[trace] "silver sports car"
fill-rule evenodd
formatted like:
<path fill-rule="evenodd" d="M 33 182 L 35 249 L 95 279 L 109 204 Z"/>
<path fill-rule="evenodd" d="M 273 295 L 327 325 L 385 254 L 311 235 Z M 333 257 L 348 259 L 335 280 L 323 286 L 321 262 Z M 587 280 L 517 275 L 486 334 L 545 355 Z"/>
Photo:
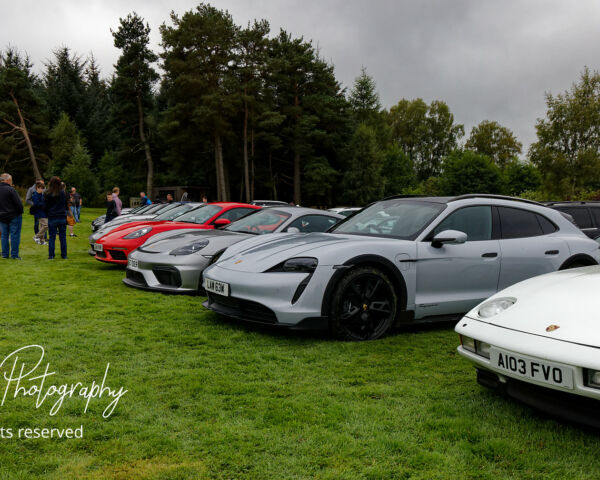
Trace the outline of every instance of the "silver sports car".
<path fill-rule="evenodd" d="M 105 224 L 89 236 L 88 239 L 90 246 L 89 254 L 95 257 L 94 245 L 100 238 L 109 233 L 122 226 L 136 222 L 144 222 L 144 224 L 154 221 L 171 221 L 190 210 L 204 205 L 204 203 L 192 203 L 194 202 L 184 203 L 175 202 L 170 204 L 156 204 L 148 206 L 152 208 L 139 215 L 137 214 L 124 216 L 120 216 Z"/>
<path fill-rule="evenodd" d="M 154 237 L 129 255 L 126 277 L 123 281 L 127 285 L 144 289 L 173 293 L 186 293 L 197 294 L 199 290 L 202 271 L 220 255 L 228 247 L 249 237 L 273 233 L 324 232 L 345 217 L 331 212 L 307 208 L 284 206 L 261 209 L 250 214 L 220 230 L 181 230 L 159 234 Z"/>
<path fill-rule="evenodd" d="M 561 213 L 534 202 L 490 195 L 465 195 L 457 197 L 393 197 L 373 204 L 343 221 L 327 233 L 320 233 L 245 240 L 227 249 L 218 261 L 205 270 L 203 285 L 208 294 L 207 307 L 227 316 L 263 323 L 298 328 L 329 328 L 337 338 L 356 340 L 376 339 L 388 332 L 396 322 L 427 321 L 457 318 L 494 293 L 524 279 L 556 270 L 596 264 L 600 261 L 600 251 L 596 242 L 588 238 Z"/>

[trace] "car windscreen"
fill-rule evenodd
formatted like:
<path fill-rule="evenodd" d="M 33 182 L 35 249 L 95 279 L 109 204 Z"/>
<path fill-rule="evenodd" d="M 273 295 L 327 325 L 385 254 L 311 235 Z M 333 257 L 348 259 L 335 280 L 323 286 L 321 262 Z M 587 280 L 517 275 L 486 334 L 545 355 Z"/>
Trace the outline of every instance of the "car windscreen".
<path fill-rule="evenodd" d="M 413 239 L 445 208 L 445 204 L 423 201 L 400 199 L 391 199 L 376 203 L 357 213 L 329 231 L 335 233 L 382 236 L 406 239 Z"/>
<path fill-rule="evenodd" d="M 193 204 L 184 204 L 178 205 L 175 208 L 169 209 L 165 212 L 161 212 L 158 216 L 154 218 L 154 221 L 170 221 L 198 206 Z"/>
<path fill-rule="evenodd" d="M 207 222 L 211 218 L 215 215 L 222 210 L 222 207 L 214 205 L 205 205 L 205 206 L 198 208 L 183 214 L 176 219 L 176 221 L 181 222 L 185 222 L 199 224 L 203 224 Z"/>
<path fill-rule="evenodd" d="M 165 208 L 169 207 L 171 205 L 169 204 L 154 204 L 149 206 L 150 208 L 143 213 L 146 214 L 156 214 Z"/>
<path fill-rule="evenodd" d="M 141 206 L 130 211 L 129 214 L 143 214 L 145 213 L 153 207 L 156 205 L 144 205 L 146 206 Z"/>
<path fill-rule="evenodd" d="M 264 210 L 260 210 L 255 213 L 248 215 L 226 227 L 224 230 L 236 232 L 258 234 L 272 233 L 284 222 L 291 216 L 291 214 L 271 209 L 266 209 Z"/>

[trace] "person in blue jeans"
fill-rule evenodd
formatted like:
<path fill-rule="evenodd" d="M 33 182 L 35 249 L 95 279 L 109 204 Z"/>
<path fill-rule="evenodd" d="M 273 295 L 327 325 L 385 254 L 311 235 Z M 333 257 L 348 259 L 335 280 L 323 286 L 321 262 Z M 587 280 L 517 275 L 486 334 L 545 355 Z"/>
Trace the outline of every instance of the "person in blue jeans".
<path fill-rule="evenodd" d="M 49 239 L 48 243 L 49 249 L 49 259 L 54 259 L 55 253 L 55 243 L 57 232 L 59 237 L 61 254 L 61 258 L 67 259 L 67 249 L 66 230 L 67 224 L 66 220 L 68 205 L 65 189 L 59 177 L 53 175 L 44 194 L 45 211 L 48 217 Z"/>
<path fill-rule="evenodd" d="M 82 204 L 82 200 L 81 195 L 77 192 L 75 187 L 72 187 L 70 196 L 71 198 L 71 204 L 70 208 L 73 216 L 78 224 L 80 221 L 80 213 Z"/>
<path fill-rule="evenodd" d="M 0 227 L 2 258 L 6 259 L 10 257 L 14 259 L 20 259 L 19 254 L 19 249 L 21 233 L 23 206 L 22 202 L 18 194 L 12 185 L 12 175 L 5 173 L 0 176 Z"/>

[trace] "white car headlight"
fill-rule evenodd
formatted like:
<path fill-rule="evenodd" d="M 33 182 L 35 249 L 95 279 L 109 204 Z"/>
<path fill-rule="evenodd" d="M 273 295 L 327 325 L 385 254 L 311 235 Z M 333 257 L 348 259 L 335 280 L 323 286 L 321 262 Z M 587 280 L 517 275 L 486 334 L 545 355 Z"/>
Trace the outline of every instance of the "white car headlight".
<path fill-rule="evenodd" d="M 516 303 L 517 300 L 514 298 L 507 297 L 503 298 L 499 298 L 485 303 L 479 308 L 478 313 L 479 317 L 484 318 L 490 318 L 497 315 L 502 312 L 509 308 Z"/>
<path fill-rule="evenodd" d="M 600 389 L 600 371 L 594 370 L 586 370 L 585 381 L 585 385 L 593 388 Z"/>

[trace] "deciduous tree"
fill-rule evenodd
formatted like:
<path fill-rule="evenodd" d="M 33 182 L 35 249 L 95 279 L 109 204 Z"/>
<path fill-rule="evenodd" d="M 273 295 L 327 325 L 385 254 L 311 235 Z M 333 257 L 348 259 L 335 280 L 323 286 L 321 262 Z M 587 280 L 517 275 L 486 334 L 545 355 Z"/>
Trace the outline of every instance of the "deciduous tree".
<path fill-rule="evenodd" d="M 598 188 L 600 184 L 598 173 L 600 169 L 600 74 L 585 69 L 581 75 L 579 82 L 573 85 L 570 90 L 555 96 L 550 93 L 546 94 L 547 113 L 545 118 L 537 120 L 536 128 L 538 140 L 530 146 L 529 155 L 532 163 L 537 166 L 542 176 L 543 187 L 551 195 L 557 198 L 568 198 L 576 195 L 578 190 L 589 188 Z"/>
<path fill-rule="evenodd" d="M 454 117 L 447 104 L 441 101 L 434 101 L 428 106 L 422 99 L 410 100 L 403 99 L 390 109 L 388 120 L 392 130 L 393 141 L 397 143 L 413 162 L 420 180 L 440 174 L 443 159 L 457 146 L 458 140 L 465 134 L 463 125 L 454 123 Z"/>
<path fill-rule="evenodd" d="M 522 145 L 516 138 L 511 130 L 499 124 L 498 122 L 485 120 L 472 128 L 471 133 L 465 144 L 465 148 L 472 150 L 477 153 L 490 157 L 498 166 L 502 167 L 507 164 L 510 160 L 515 158 L 522 152 Z"/>

